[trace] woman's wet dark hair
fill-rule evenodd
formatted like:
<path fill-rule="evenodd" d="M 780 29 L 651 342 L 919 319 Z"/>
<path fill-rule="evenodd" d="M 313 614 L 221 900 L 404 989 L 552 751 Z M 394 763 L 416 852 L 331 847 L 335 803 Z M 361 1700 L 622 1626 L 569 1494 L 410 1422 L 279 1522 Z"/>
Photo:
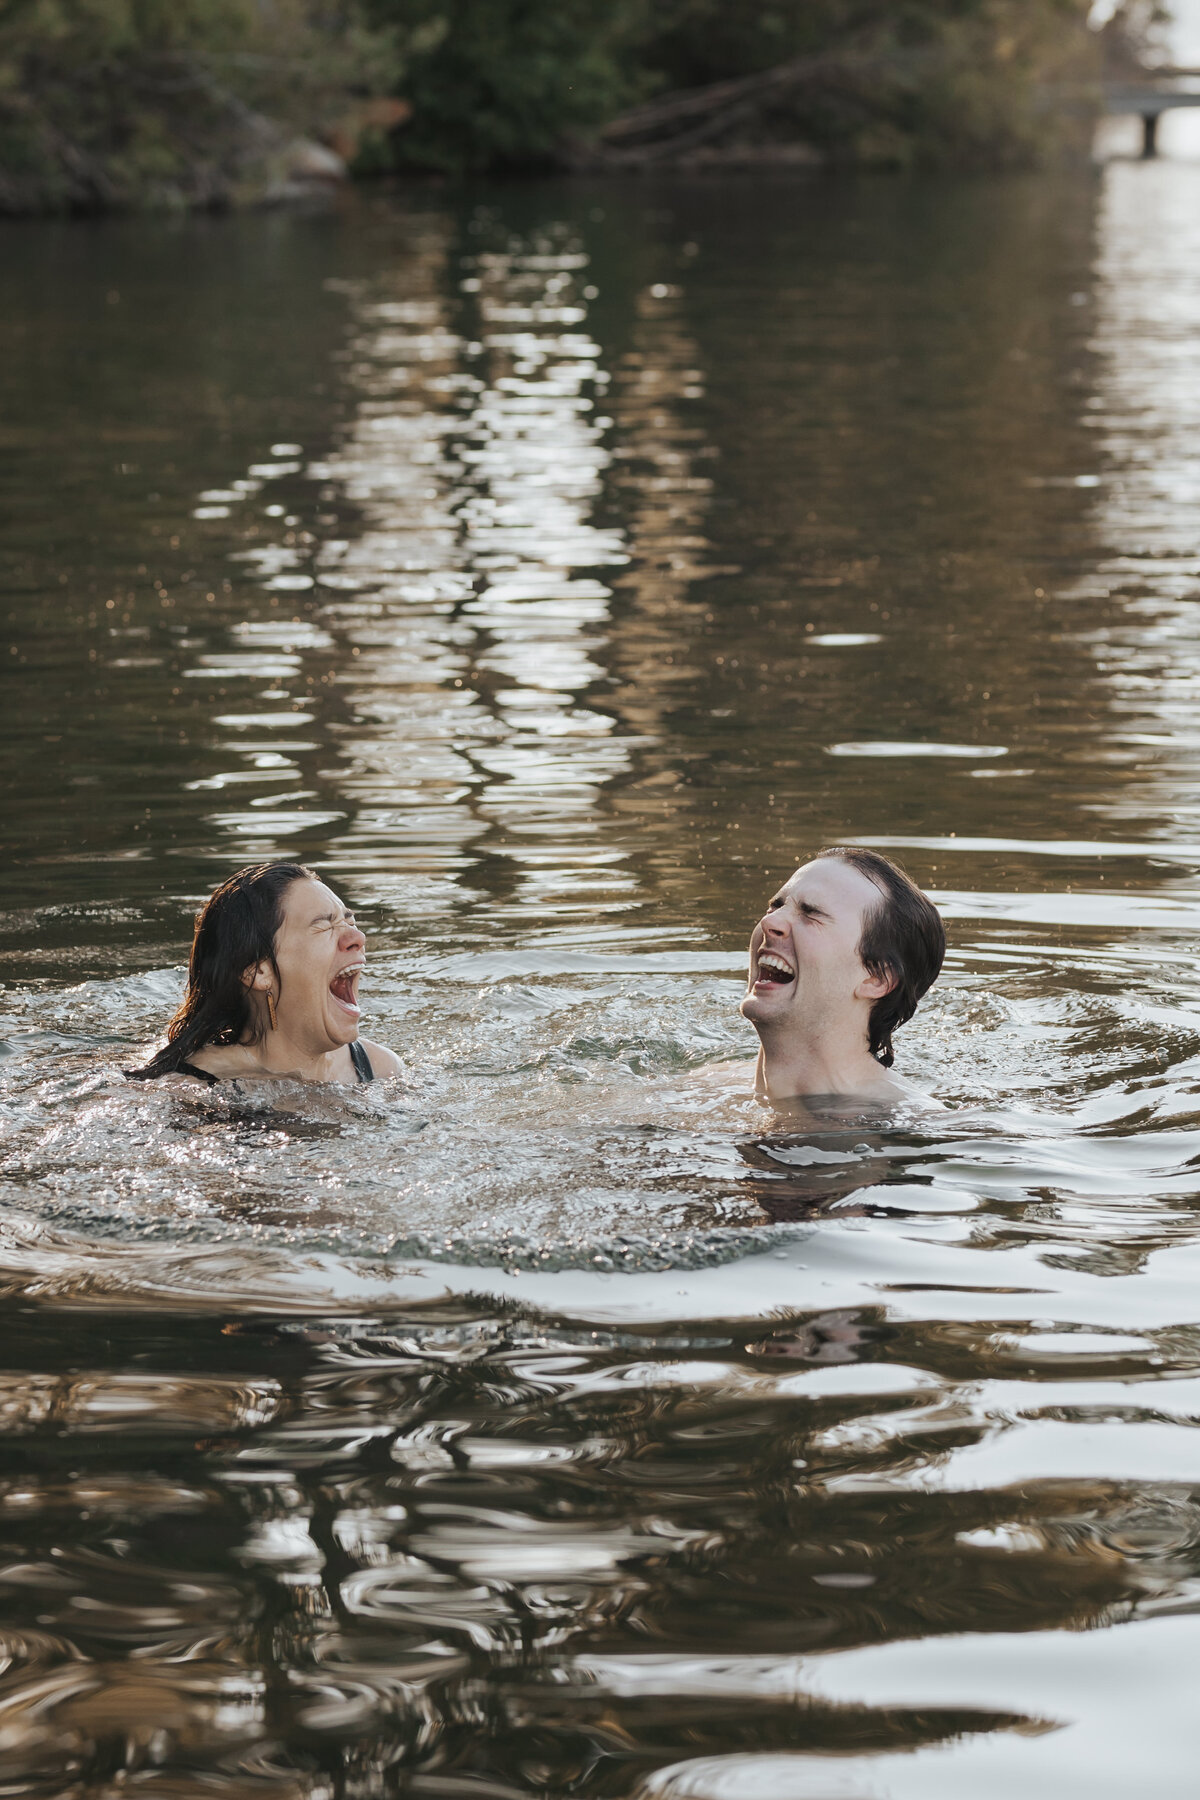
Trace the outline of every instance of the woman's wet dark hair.
<path fill-rule="evenodd" d="M 868 1017 L 869 1052 L 884 1068 L 893 1066 L 892 1032 L 913 1016 L 921 999 L 941 971 L 946 948 L 945 929 L 937 908 L 898 866 L 877 852 L 856 846 L 836 846 L 820 850 L 817 857 L 843 860 L 868 878 L 881 893 L 880 903 L 865 913 L 858 952 L 865 967 L 874 977 L 891 976 L 895 985 L 874 1004 Z"/>
<path fill-rule="evenodd" d="M 124 1071 L 130 1080 L 153 1079 L 176 1071 L 206 1044 L 228 1045 L 259 1040 L 263 1032 L 243 976 L 248 967 L 263 961 L 270 963 L 279 986 L 279 974 L 274 955 L 274 942 L 281 923 L 283 899 L 288 888 L 298 879 L 318 880 L 309 868 L 289 861 L 253 865 L 232 875 L 216 889 L 197 916 L 189 961 L 187 991 L 167 1030 L 167 1044 L 141 1068 Z"/>

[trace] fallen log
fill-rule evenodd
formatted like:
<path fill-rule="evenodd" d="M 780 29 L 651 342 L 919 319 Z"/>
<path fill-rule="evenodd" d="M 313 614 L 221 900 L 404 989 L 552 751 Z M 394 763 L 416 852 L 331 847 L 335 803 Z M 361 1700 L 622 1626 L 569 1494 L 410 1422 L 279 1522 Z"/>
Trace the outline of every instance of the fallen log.
<path fill-rule="evenodd" d="M 627 111 L 604 127 L 584 158 L 604 167 L 643 165 L 685 159 L 695 152 L 736 139 L 744 152 L 746 136 L 763 135 L 765 149 L 778 150 L 788 137 L 804 143 L 805 133 L 797 128 L 796 103 L 808 97 L 827 115 L 837 114 L 846 126 L 894 115 L 931 59 L 925 52 L 881 53 L 877 50 L 843 51 L 807 56 L 750 75 L 664 95 Z"/>

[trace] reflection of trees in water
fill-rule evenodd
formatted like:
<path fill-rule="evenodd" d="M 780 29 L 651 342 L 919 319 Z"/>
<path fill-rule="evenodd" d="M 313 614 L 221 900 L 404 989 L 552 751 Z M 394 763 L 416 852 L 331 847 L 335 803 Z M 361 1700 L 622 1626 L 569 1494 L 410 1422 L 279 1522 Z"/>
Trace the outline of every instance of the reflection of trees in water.
<path fill-rule="evenodd" d="M 659 1380 L 644 1385 L 644 1345 L 510 1321 L 220 1328 L 158 1320 L 80 1328 L 81 1373 L 52 1378 L 64 1466 L 48 1469 L 44 1436 L 16 1437 L 0 1488 L 5 1640 L 16 1659 L 0 1678 L 8 1777 L 31 1794 L 52 1780 L 155 1770 L 154 1780 L 257 1778 L 267 1793 L 366 1793 L 403 1772 L 596 1795 L 680 1752 L 807 1747 L 820 1752 L 910 1746 L 1021 1722 L 953 1707 L 830 1706 L 808 1695 L 800 1659 L 814 1651 L 980 1630 L 1025 1631 L 1099 1626 L 1163 1603 L 1194 1579 L 1200 1556 L 1200 1515 L 1187 1484 L 1032 1480 L 1012 1489 L 941 1491 L 955 1456 L 996 1432 L 975 1384 L 986 1368 L 973 1337 L 969 1366 L 956 1378 L 952 1338 L 872 1309 L 805 1314 L 748 1343 L 726 1326 L 660 1349 Z M 925 1380 L 838 1382 L 853 1363 L 884 1376 L 926 1369 Z M 139 1378 L 105 1374 L 105 1343 Z M 154 1431 L 158 1469 L 146 1470 L 143 1430 Z"/>
<path fill-rule="evenodd" d="M 1200 261 L 1196 208 L 1200 169 L 1186 163 L 1153 167 L 1114 163 L 1105 168 L 1099 208 L 1096 267 L 1094 463 L 1098 478 L 1091 500 L 1095 531 L 1105 551 L 1090 579 L 1079 584 L 1080 639 L 1095 663 L 1111 721 L 1094 806 L 1108 818 L 1155 836 L 1177 824 L 1192 839 L 1200 812 L 1195 800 L 1200 732 L 1200 666 L 1195 629 L 1196 508 L 1200 495 L 1200 354 L 1196 334 L 1196 282 Z"/>
<path fill-rule="evenodd" d="M 1088 296 L 1092 187 L 1069 181 L 1035 190 L 1019 183 L 980 191 L 858 190 L 849 206 L 821 192 L 709 189 L 701 206 L 683 187 L 672 191 L 671 246 L 700 245 L 679 267 L 679 295 L 659 304 L 674 315 L 679 362 L 704 371 L 703 433 L 721 455 L 687 470 L 714 483 L 703 502 L 704 561 L 718 575 L 663 606 L 669 629 L 652 635 L 636 616 L 637 676 L 660 741 L 639 758 L 639 784 L 621 784 L 619 806 L 649 832 L 658 816 L 663 842 L 645 845 L 646 879 L 724 930 L 753 912 L 763 869 L 779 872 L 797 853 L 853 832 L 1028 835 L 1031 780 L 1038 794 L 1039 831 L 1088 836 L 1097 742 L 1108 728 L 1106 693 L 1089 651 L 1062 632 L 1077 610 L 1054 596 L 1063 579 L 1092 566 L 1085 522 L 1091 495 L 1072 482 L 1095 458 L 1085 404 L 1090 367 Z M 829 745 L 866 739 L 1002 745 L 1011 753 L 988 764 L 828 757 Z M 620 668 L 627 626 L 618 605 L 614 632 Z"/>
<path fill-rule="evenodd" d="M 606 453 L 592 403 L 607 384 L 581 295 L 589 263 L 575 230 L 552 222 L 518 238 L 483 229 L 464 247 L 437 216 L 425 220 L 396 271 L 354 293 L 353 381 L 361 396 L 345 441 L 317 472 L 358 511 L 358 525 L 347 539 L 322 546 L 317 579 L 344 597 L 324 602 L 321 615 L 341 636 L 349 718 L 335 787 L 355 808 L 354 825 L 334 846 L 338 862 L 367 867 L 374 881 L 475 871 L 472 879 L 517 902 L 572 908 L 575 894 L 623 888 L 617 855 L 596 839 L 595 794 L 629 759 L 608 718 L 586 705 L 586 692 L 604 672 L 596 657 L 605 640 L 610 589 L 594 573 L 625 557 L 623 532 L 590 522 Z"/>
<path fill-rule="evenodd" d="M 1095 455 L 1081 415 L 1088 377 L 1089 187 L 1066 184 L 960 193 L 872 189 L 835 212 L 822 189 L 777 196 L 744 187 L 670 191 L 665 211 L 607 196 L 607 220 L 564 225 L 550 206 L 524 205 L 519 230 L 481 212 L 461 235 L 435 211 L 415 218 L 396 267 L 353 288 L 352 385 L 359 397 L 343 444 L 316 470 L 359 518 L 315 553 L 321 621 L 337 638 L 340 766 L 318 772 L 325 798 L 355 808 L 334 856 L 420 905 L 466 872 L 496 900 L 559 914 L 648 896 L 729 927 L 756 909 L 759 881 L 816 842 L 858 831 L 1025 834 L 1032 779 L 1046 826 L 1084 837 L 1110 692 L 1054 588 L 1092 566 L 1079 525 L 1093 495 L 1064 481 Z M 866 738 L 1002 744 L 1011 755 L 987 765 L 828 757 L 829 744 Z"/>
<path fill-rule="evenodd" d="M 679 410 L 703 391 L 674 286 L 645 282 L 615 241 L 547 215 L 511 232 L 480 212 L 457 237 L 444 214 L 414 216 L 402 259 L 387 275 L 348 285 L 353 319 L 348 375 L 356 406 L 339 448 L 307 472 L 324 482 L 323 505 L 336 509 L 343 535 L 283 533 L 248 553 L 261 578 L 285 592 L 310 586 L 322 630 L 326 730 L 339 741 L 339 766 L 316 774 L 323 802 L 354 810 L 352 825 L 332 839 L 332 861 L 417 904 L 466 871 L 499 902 L 564 913 L 626 903 L 633 889 L 626 830 L 615 837 L 600 798 L 624 782 L 679 685 L 695 675 L 674 653 L 703 610 L 690 585 L 702 568 L 709 477 L 699 471 L 700 435 Z M 609 285 L 613 374 L 589 324 L 595 278 Z M 659 812 L 660 792 L 635 799 L 634 812 Z"/>
<path fill-rule="evenodd" d="M 709 573 L 706 522 L 713 483 L 705 462 L 707 444 L 689 403 L 703 397 L 704 378 L 681 287 L 671 283 L 645 284 L 629 297 L 633 311 L 628 343 L 617 360 L 612 391 L 615 444 L 609 487 L 627 527 L 631 565 L 618 577 L 611 668 L 619 683 L 611 702 L 634 731 L 657 738 L 679 692 L 693 682 L 698 672 L 689 662 L 687 648 L 704 616 L 703 590 L 694 584 Z M 654 814 L 665 801 L 638 789 L 636 806 Z"/>

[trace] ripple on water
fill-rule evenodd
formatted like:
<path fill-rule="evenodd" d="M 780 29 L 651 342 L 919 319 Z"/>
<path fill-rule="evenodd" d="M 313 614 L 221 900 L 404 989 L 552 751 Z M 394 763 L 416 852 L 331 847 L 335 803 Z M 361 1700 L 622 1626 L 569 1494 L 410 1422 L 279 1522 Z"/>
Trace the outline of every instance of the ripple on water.
<path fill-rule="evenodd" d="M 1011 1262 L 1015 1288 L 1058 1287 L 1061 1269 L 1139 1268 L 1153 1245 L 1184 1247 L 1192 1230 L 1178 1203 L 1193 1183 L 1200 1042 L 1192 1013 L 1149 1004 L 1160 977 L 1152 959 L 1140 977 L 1146 998 L 1130 1000 L 1131 966 L 1111 994 L 996 987 L 994 950 L 929 997 L 912 1068 L 929 1087 L 956 1086 L 958 1111 L 845 1121 L 772 1119 L 750 1099 L 732 982 L 721 952 L 548 949 L 374 959 L 372 1033 L 404 1045 L 404 1078 L 364 1090 L 316 1090 L 287 1082 L 244 1082 L 223 1090 L 126 1084 L 110 1059 L 113 1039 L 125 1037 L 131 1064 L 179 990 L 174 970 L 6 999 L 5 1142 L 0 1178 L 14 1277 L 27 1259 L 68 1283 L 72 1257 L 100 1259 L 87 1278 L 113 1282 L 123 1250 L 130 1280 L 152 1279 L 153 1246 L 177 1253 L 197 1271 L 205 1255 L 234 1257 L 239 1292 L 257 1254 L 295 1272 L 305 1256 L 332 1259 L 355 1294 L 387 1292 L 387 1269 L 436 1268 L 438 1286 L 533 1279 L 551 1295 L 555 1278 L 693 1274 L 783 1254 L 776 1304 L 787 1306 L 795 1256 L 812 1219 L 826 1216 L 832 1243 L 871 1220 L 900 1222 L 926 1244 L 929 1283 L 941 1264 L 953 1286 L 982 1248 L 992 1253 L 967 1285 L 991 1286 Z M 658 1293 L 654 1303 L 680 1315 L 686 1296 Z M 876 1234 L 884 1272 L 900 1245 Z M 890 1270 L 894 1285 L 909 1280 L 903 1258 Z"/>

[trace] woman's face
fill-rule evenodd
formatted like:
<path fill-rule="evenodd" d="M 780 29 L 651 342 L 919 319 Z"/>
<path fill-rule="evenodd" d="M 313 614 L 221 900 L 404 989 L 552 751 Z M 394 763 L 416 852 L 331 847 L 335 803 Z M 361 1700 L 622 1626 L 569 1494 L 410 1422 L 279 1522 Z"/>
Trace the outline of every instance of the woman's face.
<path fill-rule="evenodd" d="M 273 945 L 281 986 L 275 997 L 279 1029 L 317 1055 L 356 1040 L 359 1030 L 358 983 L 365 964 L 365 937 L 355 924 L 352 914 L 323 882 L 301 878 L 290 885 L 283 896 L 280 925 Z"/>

